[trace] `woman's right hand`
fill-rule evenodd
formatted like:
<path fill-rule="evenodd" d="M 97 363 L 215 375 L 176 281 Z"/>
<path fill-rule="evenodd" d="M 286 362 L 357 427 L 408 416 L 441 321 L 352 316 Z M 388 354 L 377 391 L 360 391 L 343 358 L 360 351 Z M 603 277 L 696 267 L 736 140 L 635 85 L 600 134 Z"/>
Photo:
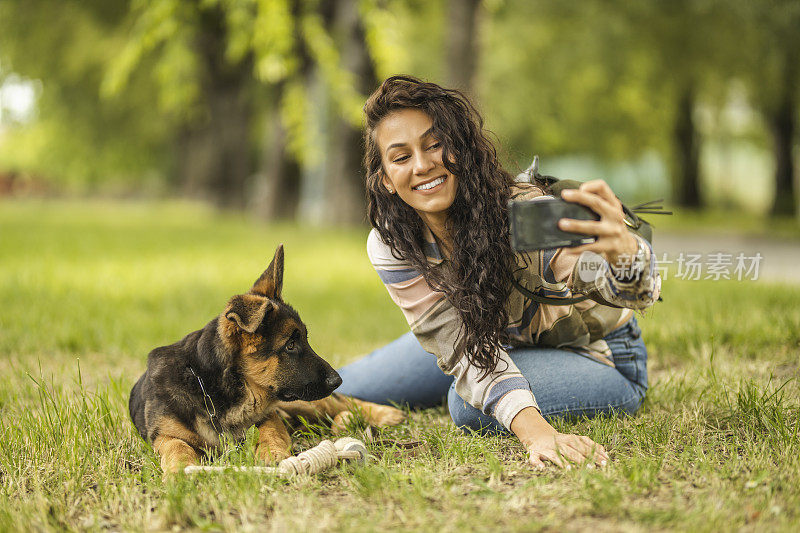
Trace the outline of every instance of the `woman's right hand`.
<path fill-rule="evenodd" d="M 585 463 L 591 467 L 595 465 L 605 466 L 610 459 L 602 445 L 597 444 L 588 437 L 584 436 L 555 432 L 551 434 L 543 434 L 524 443 L 529 453 L 529 461 L 534 468 L 544 469 L 546 461 L 564 469 L 570 469 L 572 463 L 579 465 Z"/>
<path fill-rule="evenodd" d="M 514 432 L 529 452 L 529 460 L 532 466 L 539 469 L 543 469 L 546 461 L 563 468 L 570 469 L 572 463 L 582 464 L 588 461 L 590 465 L 604 466 L 609 461 L 609 457 L 604 448 L 587 437 L 577 435 L 560 433 L 545 420 L 535 407 L 527 407 L 518 413 L 512 421 L 510 429 Z"/>

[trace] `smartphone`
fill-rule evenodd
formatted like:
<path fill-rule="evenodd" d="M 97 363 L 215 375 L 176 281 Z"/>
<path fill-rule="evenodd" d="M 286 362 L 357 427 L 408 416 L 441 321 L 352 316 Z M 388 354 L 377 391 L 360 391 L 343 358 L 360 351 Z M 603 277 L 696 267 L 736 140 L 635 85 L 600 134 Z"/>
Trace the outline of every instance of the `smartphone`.
<path fill-rule="evenodd" d="M 530 200 L 511 201 L 509 205 L 510 230 L 512 247 L 517 251 L 528 251 L 577 246 L 594 242 L 597 237 L 563 231 L 558 228 L 557 223 L 562 218 L 566 218 L 582 220 L 600 220 L 599 216 L 589 208 L 575 203 L 567 202 L 559 198 L 542 198 Z"/>

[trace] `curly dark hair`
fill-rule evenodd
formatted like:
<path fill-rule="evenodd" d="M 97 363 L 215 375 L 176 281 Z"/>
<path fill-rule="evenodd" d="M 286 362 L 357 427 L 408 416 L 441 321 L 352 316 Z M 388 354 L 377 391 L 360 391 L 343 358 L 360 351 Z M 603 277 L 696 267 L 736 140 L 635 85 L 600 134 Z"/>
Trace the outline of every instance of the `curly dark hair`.
<path fill-rule="evenodd" d="M 506 329 L 508 322 L 506 303 L 510 293 L 512 276 L 518 268 L 514 252 L 510 245 L 507 210 L 514 178 L 499 163 L 496 150 L 484 131 L 482 117 L 463 93 L 408 76 L 394 76 L 385 80 L 366 102 L 365 158 L 368 219 L 395 256 L 410 262 L 424 277 L 433 289 L 444 293 L 457 311 L 462 321 L 458 350 L 464 352 L 469 362 L 482 372 L 481 380 L 496 368 L 502 343 L 507 343 Z M 442 145 L 442 158 L 445 168 L 458 178 L 455 199 L 448 212 L 447 230 L 452 238 L 453 246 L 448 269 L 429 263 L 422 248 L 423 221 L 411 207 L 380 185 L 383 172 L 381 155 L 374 132 L 382 119 L 394 111 L 411 107 L 424 111 L 432 120 L 433 133 Z"/>

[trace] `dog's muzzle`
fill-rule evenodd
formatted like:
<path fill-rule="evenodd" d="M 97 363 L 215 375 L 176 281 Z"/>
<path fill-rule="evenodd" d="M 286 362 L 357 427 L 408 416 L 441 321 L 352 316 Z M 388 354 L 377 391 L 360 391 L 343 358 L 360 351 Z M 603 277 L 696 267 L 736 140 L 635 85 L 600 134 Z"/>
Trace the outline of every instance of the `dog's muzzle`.
<path fill-rule="evenodd" d="M 294 401 L 298 400 L 309 401 L 319 400 L 328 396 L 343 383 L 340 376 L 337 372 L 332 370 L 323 380 L 308 383 L 299 389 L 285 389 L 278 392 L 277 396 L 280 401 Z"/>

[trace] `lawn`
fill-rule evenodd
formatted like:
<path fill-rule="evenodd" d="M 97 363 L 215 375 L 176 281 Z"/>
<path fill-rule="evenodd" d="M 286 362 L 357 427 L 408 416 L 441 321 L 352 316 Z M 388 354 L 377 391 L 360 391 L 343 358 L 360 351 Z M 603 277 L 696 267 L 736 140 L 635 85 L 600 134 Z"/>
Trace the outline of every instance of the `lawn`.
<path fill-rule="evenodd" d="M 268 263 L 278 242 L 287 250 L 284 295 L 307 323 L 313 348 L 335 365 L 343 364 L 405 332 L 406 325 L 365 258 L 366 229 L 338 230 L 266 224 L 238 215 L 220 215 L 197 204 L 52 201 L 0 202 L 0 530 L 352 530 L 381 531 L 388 529 L 462 531 L 471 529 L 601 531 L 678 530 L 798 530 L 800 515 L 800 288 L 760 283 L 668 280 L 663 287 L 664 300 L 639 320 L 650 352 L 651 388 L 644 408 L 636 417 L 594 419 L 559 425 L 560 430 L 585 434 L 606 446 L 613 460 L 606 469 L 534 472 L 526 467 L 524 451 L 515 439 L 466 436 L 452 426 L 445 408 L 410 413 L 409 423 L 382 432 L 383 439 L 422 441 L 421 447 L 408 451 L 384 443 L 367 445 L 376 459 L 366 467 L 342 466 L 319 475 L 289 480 L 244 474 L 162 480 L 155 454 L 135 433 L 127 415 L 128 390 L 144 369 L 148 350 L 177 340 L 218 314 L 230 296 L 247 289 Z M 224 447 L 218 460 L 227 464 L 254 464 L 252 442 Z M 330 431 L 311 425 L 295 434 L 295 453 L 315 444 Z M 351 435 L 364 438 L 359 427 Z"/>
<path fill-rule="evenodd" d="M 664 230 L 679 234 L 687 234 L 696 233 L 698 229 L 711 234 L 732 234 L 792 241 L 800 240 L 800 218 L 784 215 L 776 217 L 768 217 L 742 210 L 722 209 L 699 210 L 676 207 L 667 203 L 663 205 L 667 211 L 672 211 L 674 215 L 642 215 L 645 219 L 653 224 L 657 231 Z"/>

